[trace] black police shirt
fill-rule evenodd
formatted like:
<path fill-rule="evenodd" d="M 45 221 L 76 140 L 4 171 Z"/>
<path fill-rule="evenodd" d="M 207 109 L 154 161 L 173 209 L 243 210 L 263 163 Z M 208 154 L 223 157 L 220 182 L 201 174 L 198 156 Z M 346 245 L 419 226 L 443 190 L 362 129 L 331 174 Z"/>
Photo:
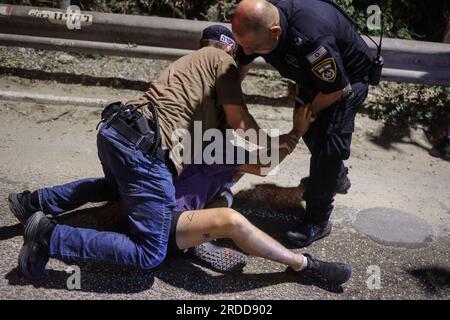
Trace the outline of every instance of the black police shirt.
<path fill-rule="evenodd" d="M 373 59 L 373 55 L 364 40 L 358 35 L 353 26 L 336 8 L 325 2 L 318 0 L 268 0 L 278 8 L 282 33 L 279 44 L 272 52 L 264 55 L 255 54 L 245 55 L 241 47 L 238 48 L 236 59 L 240 65 L 246 65 L 252 62 L 256 57 L 261 56 L 283 76 L 296 82 L 303 88 L 307 88 L 314 92 L 313 97 L 319 91 L 326 94 L 340 90 L 352 83 L 360 81 L 368 74 Z"/>

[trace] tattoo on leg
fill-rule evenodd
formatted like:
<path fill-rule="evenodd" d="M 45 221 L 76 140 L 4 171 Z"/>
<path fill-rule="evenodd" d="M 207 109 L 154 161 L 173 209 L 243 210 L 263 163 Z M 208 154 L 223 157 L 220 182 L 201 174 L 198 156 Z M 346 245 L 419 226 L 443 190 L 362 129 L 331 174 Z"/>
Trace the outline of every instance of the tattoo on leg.
<path fill-rule="evenodd" d="M 206 233 L 201 236 L 204 236 L 202 237 L 206 239 L 210 238 L 210 234 L 208 233 Z"/>
<path fill-rule="evenodd" d="M 195 212 L 194 212 L 190 214 L 187 215 L 189 216 L 187 216 L 190 222 L 192 222 Z"/>

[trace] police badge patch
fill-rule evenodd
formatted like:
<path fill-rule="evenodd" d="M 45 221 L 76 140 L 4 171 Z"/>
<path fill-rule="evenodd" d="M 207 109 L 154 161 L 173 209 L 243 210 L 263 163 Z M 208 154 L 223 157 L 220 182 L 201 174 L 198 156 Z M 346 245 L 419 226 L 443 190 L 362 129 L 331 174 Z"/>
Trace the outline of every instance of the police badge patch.
<path fill-rule="evenodd" d="M 312 70 L 316 76 L 320 78 L 322 80 L 329 82 L 334 82 L 336 78 L 337 71 L 336 64 L 334 58 L 328 58 L 315 65 L 312 69 Z"/>

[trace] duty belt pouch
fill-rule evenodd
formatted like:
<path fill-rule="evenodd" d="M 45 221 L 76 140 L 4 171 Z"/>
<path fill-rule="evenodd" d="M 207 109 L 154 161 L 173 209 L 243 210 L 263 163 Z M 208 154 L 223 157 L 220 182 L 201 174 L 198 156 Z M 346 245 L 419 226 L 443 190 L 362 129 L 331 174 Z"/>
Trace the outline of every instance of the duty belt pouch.
<path fill-rule="evenodd" d="M 382 71 L 384 63 L 383 59 L 381 56 L 377 56 L 372 62 L 372 64 L 371 68 L 369 72 L 369 79 L 368 83 L 374 86 L 378 86 L 381 80 Z"/>
<path fill-rule="evenodd" d="M 119 101 L 112 103 L 105 107 L 106 108 L 102 111 L 101 116 L 102 121 L 104 121 L 108 119 L 111 115 L 119 111 L 123 108 L 123 104 Z"/>
<path fill-rule="evenodd" d="M 138 117 L 134 122 L 132 127 L 139 133 L 144 136 L 145 136 L 150 139 L 153 140 L 155 136 L 155 132 L 153 128 L 150 127 L 149 120 L 141 113 Z"/>

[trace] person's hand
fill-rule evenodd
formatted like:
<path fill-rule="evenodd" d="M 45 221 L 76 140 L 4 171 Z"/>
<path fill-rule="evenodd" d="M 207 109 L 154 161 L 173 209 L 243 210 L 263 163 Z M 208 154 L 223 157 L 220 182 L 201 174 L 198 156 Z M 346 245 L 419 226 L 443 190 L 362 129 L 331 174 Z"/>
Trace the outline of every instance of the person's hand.
<path fill-rule="evenodd" d="M 305 105 L 307 106 L 301 106 L 294 109 L 293 116 L 293 129 L 292 133 L 296 135 L 299 139 L 299 137 L 304 135 L 308 130 L 312 121 L 312 111 L 309 105 Z"/>
<path fill-rule="evenodd" d="M 299 140 L 295 135 L 289 134 L 284 134 L 279 136 L 279 149 L 285 149 L 287 150 L 289 154 L 294 150 Z"/>

